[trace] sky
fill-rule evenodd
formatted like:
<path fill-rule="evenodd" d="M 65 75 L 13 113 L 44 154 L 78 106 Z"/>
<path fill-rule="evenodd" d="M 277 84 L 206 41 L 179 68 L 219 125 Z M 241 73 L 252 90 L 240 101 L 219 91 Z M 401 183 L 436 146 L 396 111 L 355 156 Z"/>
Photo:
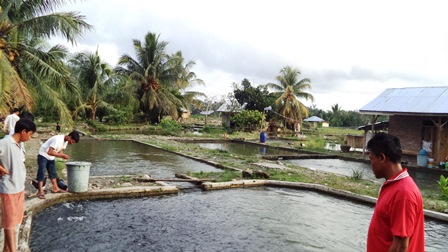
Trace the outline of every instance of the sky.
<path fill-rule="evenodd" d="M 143 0 L 85 0 L 67 4 L 55 11 L 76 11 L 85 16 L 88 23 L 95 27 L 73 46 L 67 44 L 72 52 L 90 51 L 94 52 L 98 49 L 100 56 L 112 66 L 116 65 L 120 56 L 124 54 L 135 56 L 132 41 L 136 39 L 142 41 L 148 32 L 160 34 L 159 41 L 169 42 L 165 50 L 171 54 L 181 50 L 185 59 L 196 63 L 192 71 L 205 82 L 205 86 L 194 86 L 189 90 L 203 92 L 211 99 L 217 99 L 233 91 L 233 83 L 240 84 L 245 77 L 255 87 L 261 84 L 277 83 L 275 78 L 283 67 L 292 66 L 301 72 L 300 79 L 310 78 L 312 87 L 308 92 L 314 96 L 314 102 L 301 100 L 307 106 L 314 106 L 325 111 L 337 104 L 344 110 L 358 110 L 372 100 L 387 88 L 435 86 L 448 86 L 448 17 L 446 13 L 447 1 L 381 0 L 372 1 L 352 0 L 255 0 L 165 0 L 161 1 Z"/>

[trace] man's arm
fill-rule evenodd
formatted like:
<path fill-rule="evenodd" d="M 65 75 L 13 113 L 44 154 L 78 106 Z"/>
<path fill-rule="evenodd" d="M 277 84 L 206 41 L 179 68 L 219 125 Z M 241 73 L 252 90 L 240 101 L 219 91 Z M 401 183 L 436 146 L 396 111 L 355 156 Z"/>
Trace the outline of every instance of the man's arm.
<path fill-rule="evenodd" d="M 8 174 L 9 175 L 10 174 L 9 171 L 4 168 L 3 165 L 0 165 L 0 178 L 4 176 L 2 175 Z"/>
<path fill-rule="evenodd" d="M 7 116 L 4 121 L 3 127 L 3 131 L 6 132 L 7 128 L 8 128 L 9 118 L 8 116 Z"/>
<path fill-rule="evenodd" d="M 62 149 L 60 152 L 56 152 L 56 150 L 52 147 L 51 146 L 47 153 L 49 155 L 62 158 L 68 160 L 70 157 L 64 153 L 63 153 Z"/>
<path fill-rule="evenodd" d="M 406 252 L 408 249 L 409 241 L 409 237 L 403 237 L 393 236 L 393 240 L 391 245 L 388 251 L 391 252 Z"/>

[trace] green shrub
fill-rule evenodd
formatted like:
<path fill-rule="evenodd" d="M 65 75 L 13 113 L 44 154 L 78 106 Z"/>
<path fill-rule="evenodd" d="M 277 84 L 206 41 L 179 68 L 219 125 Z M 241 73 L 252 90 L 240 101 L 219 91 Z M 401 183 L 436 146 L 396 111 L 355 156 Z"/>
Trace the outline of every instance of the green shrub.
<path fill-rule="evenodd" d="M 181 130 L 181 126 L 174 120 L 170 118 L 163 118 L 160 123 L 160 125 L 162 129 L 161 134 L 164 135 L 177 135 Z"/>
<path fill-rule="evenodd" d="M 120 125 L 124 124 L 130 121 L 131 118 L 129 118 L 129 113 L 128 111 L 118 110 L 114 110 L 112 111 L 111 111 L 108 117 L 109 121 L 111 124 Z"/>
<path fill-rule="evenodd" d="M 446 200 L 447 198 L 448 200 L 448 176 L 446 179 L 442 174 L 439 181 L 437 181 L 440 189 L 441 189 L 442 193 L 442 198 Z"/>
<path fill-rule="evenodd" d="M 249 130 L 254 130 L 258 128 L 261 124 L 262 120 L 264 120 L 265 115 L 261 112 L 256 110 L 244 110 L 231 117 L 231 122 L 234 123 L 237 128 L 249 127 Z"/>

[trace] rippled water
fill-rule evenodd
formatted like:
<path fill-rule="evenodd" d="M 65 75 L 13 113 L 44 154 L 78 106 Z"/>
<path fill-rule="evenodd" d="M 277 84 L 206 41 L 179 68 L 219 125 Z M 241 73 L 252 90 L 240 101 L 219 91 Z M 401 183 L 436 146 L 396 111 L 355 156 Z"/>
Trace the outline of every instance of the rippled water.
<path fill-rule="evenodd" d="M 68 147 L 66 153 L 71 156 L 70 161 L 84 161 L 91 162 L 90 174 L 91 176 L 148 174 L 154 177 L 174 177 L 174 173 L 186 173 L 189 171 L 195 172 L 200 171 L 210 171 L 221 172 L 222 170 L 210 165 L 206 164 L 162 150 L 143 144 L 131 141 L 109 141 L 87 140 L 83 140 L 78 143 Z"/>
<path fill-rule="evenodd" d="M 77 203 L 67 203 L 49 208 L 34 217 L 30 244 L 32 251 L 233 251 L 365 251 L 367 230 L 373 211 L 372 207 L 343 200 L 308 191 L 270 188 L 253 188 L 206 192 L 195 191 L 174 196 L 166 196 L 132 199 L 121 199 L 109 201 L 89 201 Z M 445 243 L 448 226 L 432 221 L 426 221 L 427 251 L 444 251 Z"/>
<path fill-rule="evenodd" d="M 202 148 L 223 150 L 241 155 L 246 155 L 246 156 L 259 154 L 262 155 L 296 155 L 299 153 L 295 151 L 290 151 L 276 148 L 268 146 L 264 146 L 256 145 L 248 143 L 240 142 L 226 142 L 222 143 L 197 143 Z"/>

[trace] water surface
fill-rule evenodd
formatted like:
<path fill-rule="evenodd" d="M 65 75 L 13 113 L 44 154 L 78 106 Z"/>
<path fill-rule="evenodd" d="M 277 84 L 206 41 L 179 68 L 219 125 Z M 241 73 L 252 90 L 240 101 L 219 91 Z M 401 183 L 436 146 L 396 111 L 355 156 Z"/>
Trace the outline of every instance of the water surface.
<path fill-rule="evenodd" d="M 292 164 L 296 166 L 304 167 L 309 169 L 322 171 L 329 172 L 351 177 L 355 173 L 353 172 L 358 172 L 362 174 L 363 179 L 366 179 L 374 181 L 378 183 L 383 183 L 385 179 L 376 179 L 372 171 L 370 163 L 363 162 L 349 161 L 338 159 L 292 159 L 283 161 L 281 162 Z M 408 170 L 409 174 L 420 188 L 428 188 L 438 190 L 438 186 L 437 182 L 440 178 L 440 174 L 436 173 L 429 173 L 424 171 L 412 170 Z"/>
<path fill-rule="evenodd" d="M 205 143 L 197 143 L 201 148 L 212 149 L 224 150 L 233 153 L 247 156 L 260 154 L 258 155 L 270 155 L 287 156 L 296 155 L 299 153 L 295 151 L 290 151 L 269 146 L 265 146 L 242 142 L 219 142 L 209 143 L 203 142 Z"/>
<path fill-rule="evenodd" d="M 131 141 L 113 141 L 83 140 L 78 143 L 69 146 L 65 152 L 71 157 L 69 161 L 86 161 L 92 163 L 90 171 L 90 176 L 121 175 L 137 175 L 148 174 L 156 178 L 174 177 L 174 173 L 181 173 L 207 171 L 222 172 L 222 170 L 210 165 L 203 163 L 143 144 Z"/>
<path fill-rule="evenodd" d="M 206 192 L 195 191 L 178 195 L 131 199 L 120 199 L 108 201 L 90 201 L 75 203 L 67 203 L 51 207 L 40 213 L 34 219 L 30 241 L 31 251 L 232 251 L 255 251 L 259 252 L 270 251 L 365 251 L 367 230 L 373 211 L 372 207 L 312 192 L 289 189 L 263 188 L 250 188 Z M 426 235 L 427 251 L 444 251 L 446 247 L 445 243 L 448 232 L 448 226 L 432 221 L 426 221 Z"/>

